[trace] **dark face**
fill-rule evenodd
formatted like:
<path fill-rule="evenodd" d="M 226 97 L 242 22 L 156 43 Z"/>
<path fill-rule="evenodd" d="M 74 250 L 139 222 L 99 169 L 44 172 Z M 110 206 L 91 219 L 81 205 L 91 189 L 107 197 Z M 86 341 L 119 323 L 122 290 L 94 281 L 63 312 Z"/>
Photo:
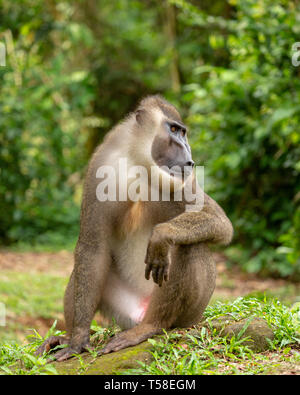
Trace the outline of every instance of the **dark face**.
<path fill-rule="evenodd" d="M 185 170 L 187 176 L 191 173 L 194 163 L 192 159 L 191 150 L 186 135 L 186 129 L 185 125 L 178 121 L 164 120 L 161 126 L 161 130 L 159 134 L 155 136 L 152 146 L 151 154 L 154 160 L 157 165 L 167 171 L 172 169 L 171 174 L 177 176 L 181 176 Z"/>

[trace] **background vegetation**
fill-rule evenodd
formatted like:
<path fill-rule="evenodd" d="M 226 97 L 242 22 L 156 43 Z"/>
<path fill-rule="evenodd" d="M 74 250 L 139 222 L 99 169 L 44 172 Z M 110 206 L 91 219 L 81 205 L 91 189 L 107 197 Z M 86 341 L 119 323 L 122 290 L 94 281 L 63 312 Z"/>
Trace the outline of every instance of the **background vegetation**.
<path fill-rule="evenodd" d="M 18 243 L 68 245 L 74 243 L 78 230 L 79 214 L 82 180 L 89 157 L 110 127 L 131 110 L 143 95 L 160 92 L 181 109 L 188 124 L 196 163 L 206 167 L 206 191 L 222 205 L 234 224 L 235 236 L 233 245 L 227 252 L 231 259 L 249 271 L 270 275 L 300 278 L 300 132 L 300 67 L 291 65 L 292 46 L 300 37 L 300 8 L 298 0 L 231 0 L 227 1 L 167 0 L 85 0 L 20 0 L 16 1 L 0 0 L 0 41 L 7 46 L 7 65 L 0 68 L 0 217 L 0 238 L 3 245 Z"/>
<path fill-rule="evenodd" d="M 236 319 L 262 317 L 276 334 L 264 353 L 253 352 L 239 336 L 229 339 L 205 329 L 187 340 L 182 329 L 151 342 L 155 346 L 153 363 L 127 373 L 144 374 L 264 374 L 272 371 L 299 374 L 299 285 L 300 269 L 300 68 L 292 65 L 293 43 L 300 41 L 300 4 L 298 0 L 61 0 L 0 0 L 0 44 L 6 47 L 6 66 L 0 66 L 0 301 L 6 308 L 6 325 L 0 327 L 0 372 L 7 374 L 56 374 L 55 366 L 47 363 L 47 357 L 36 357 L 33 352 L 47 335 L 63 333 L 63 294 L 73 263 L 71 251 L 78 235 L 79 215 L 83 177 L 90 156 L 107 132 L 147 94 L 160 93 L 179 107 L 190 130 L 190 139 L 196 164 L 205 166 L 205 190 L 224 207 L 235 228 L 235 240 L 226 250 L 228 270 L 222 257 L 218 264 L 218 275 L 216 291 L 205 313 L 207 319 L 227 314 Z M 92 327 L 101 344 L 118 329 L 102 326 L 93 321 Z M 80 373 L 84 373 L 86 367 L 82 359 Z"/>

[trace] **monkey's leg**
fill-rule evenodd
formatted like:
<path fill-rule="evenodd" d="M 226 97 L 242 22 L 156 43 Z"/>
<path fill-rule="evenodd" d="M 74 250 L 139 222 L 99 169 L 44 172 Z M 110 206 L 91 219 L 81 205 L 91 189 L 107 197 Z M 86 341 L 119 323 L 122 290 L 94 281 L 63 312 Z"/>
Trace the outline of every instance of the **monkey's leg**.
<path fill-rule="evenodd" d="M 64 314 L 65 322 L 67 330 L 67 333 L 70 337 L 71 333 L 74 313 L 74 270 L 73 270 L 70 277 L 65 293 L 64 298 Z M 45 352 L 48 352 L 60 345 L 68 344 L 71 338 L 64 336 L 51 336 L 45 340 L 41 346 L 39 346 L 35 353 L 37 355 L 41 355 Z"/>
<path fill-rule="evenodd" d="M 101 352 L 107 353 L 138 344 L 150 337 L 161 332 L 163 328 L 168 329 L 175 327 L 187 327 L 199 322 L 214 290 L 216 274 L 215 266 L 210 249 L 203 243 L 186 246 L 176 246 L 172 248 L 170 272 L 168 281 L 163 283 L 161 287 L 155 286 L 149 305 L 144 318 L 140 324 L 133 328 L 123 332 L 119 335 L 115 336 Z"/>
<path fill-rule="evenodd" d="M 78 243 L 75 253 L 75 265 L 66 292 L 64 302 L 66 324 L 68 334 L 70 337 L 69 346 L 55 353 L 55 357 L 59 362 L 69 358 L 74 354 L 82 353 L 89 347 L 90 325 L 100 301 L 101 294 L 110 262 L 110 255 L 100 248 L 82 243 Z M 42 352 L 46 350 L 47 344 L 47 340 L 44 348 L 41 347 Z M 55 344 L 55 339 L 52 339 L 52 344 Z"/>
<path fill-rule="evenodd" d="M 65 322 L 67 330 L 68 337 L 66 336 L 51 336 L 45 340 L 41 346 L 39 346 L 35 353 L 37 355 L 41 355 L 52 350 L 60 345 L 68 344 L 70 340 L 71 333 L 74 313 L 74 270 L 73 270 L 70 277 L 65 293 L 64 298 L 64 314 Z"/>

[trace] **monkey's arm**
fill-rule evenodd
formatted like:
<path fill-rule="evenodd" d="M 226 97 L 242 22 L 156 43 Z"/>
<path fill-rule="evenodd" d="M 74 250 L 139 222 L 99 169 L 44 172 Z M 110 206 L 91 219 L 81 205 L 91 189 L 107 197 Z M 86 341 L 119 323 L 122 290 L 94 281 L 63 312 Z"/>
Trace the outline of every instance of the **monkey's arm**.
<path fill-rule="evenodd" d="M 208 242 L 225 245 L 230 243 L 233 233 L 233 226 L 221 207 L 211 198 L 206 194 L 204 194 L 204 204 L 202 209 L 198 211 L 191 211 L 185 212 L 167 222 L 155 226 L 152 237 L 157 239 L 158 238 L 165 241 L 170 244 L 192 244 L 202 242 Z"/>
<path fill-rule="evenodd" d="M 192 244 L 202 242 L 208 242 L 225 245 L 229 244 L 232 238 L 233 232 L 232 224 L 223 211 L 216 210 L 213 206 L 205 206 L 200 212 L 186 212 L 165 223 L 157 225 L 154 229 L 154 237 L 162 239 L 171 244 Z"/>
<path fill-rule="evenodd" d="M 205 194 L 204 206 L 201 211 L 189 212 L 185 212 L 167 222 L 155 226 L 150 240 L 148 245 L 145 263 L 147 264 L 145 275 L 148 280 L 152 271 L 153 280 L 161 286 L 163 280 L 168 281 L 168 270 L 170 262 L 170 245 L 186 245 L 204 242 L 227 245 L 231 241 L 233 233 L 232 224 L 222 209 L 215 201 Z"/>

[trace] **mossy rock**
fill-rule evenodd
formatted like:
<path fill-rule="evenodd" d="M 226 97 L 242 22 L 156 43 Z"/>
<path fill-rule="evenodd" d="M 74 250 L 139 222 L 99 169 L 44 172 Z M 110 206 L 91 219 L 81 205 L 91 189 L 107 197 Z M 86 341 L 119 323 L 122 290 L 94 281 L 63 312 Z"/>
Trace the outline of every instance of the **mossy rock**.
<path fill-rule="evenodd" d="M 148 364 L 154 359 L 149 351 L 153 350 L 153 346 L 150 342 L 146 341 L 138 345 L 115 352 L 94 358 L 88 353 L 81 354 L 82 364 L 78 358 L 71 359 L 64 362 L 54 362 L 54 366 L 59 374 L 66 375 L 83 374 L 90 375 L 107 375 L 120 373 L 128 369 L 139 367 L 138 361 Z M 267 350 L 269 347 L 268 339 L 273 340 L 275 335 L 264 319 L 255 317 L 246 318 L 235 322 L 231 316 L 222 316 L 217 319 L 210 321 L 206 321 L 200 324 L 194 329 L 187 332 L 188 334 L 196 336 L 203 326 L 215 328 L 220 336 L 228 336 L 228 338 L 235 336 L 241 339 L 246 337 L 244 344 L 255 352 L 261 352 Z"/>
<path fill-rule="evenodd" d="M 251 317 L 243 319 L 239 321 L 234 321 L 232 317 L 226 316 L 221 316 L 219 318 L 206 323 L 207 326 L 211 326 L 217 330 L 221 336 L 228 336 L 229 340 L 233 336 L 237 337 L 241 339 L 247 338 L 243 344 L 247 346 L 255 352 L 263 352 L 270 348 L 269 341 L 274 339 L 274 333 L 265 320 L 261 318 L 255 317 Z"/>
<path fill-rule="evenodd" d="M 138 362 L 149 363 L 153 360 L 152 356 L 149 351 L 154 347 L 147 341 L 136 346 L 127 348 L 119 351 L 93 358 L 89 353 L 85 353 L 81 356 L 83 363 L 81 366 L 79 358 L 73 358 L 64 362 L 54 362 L 53 364 L 58 373 L 62 375 L 73 375 L 81 373 L 87 375 L 108 375 L 122 372 L 122 371 L 140 366 Z"/>

